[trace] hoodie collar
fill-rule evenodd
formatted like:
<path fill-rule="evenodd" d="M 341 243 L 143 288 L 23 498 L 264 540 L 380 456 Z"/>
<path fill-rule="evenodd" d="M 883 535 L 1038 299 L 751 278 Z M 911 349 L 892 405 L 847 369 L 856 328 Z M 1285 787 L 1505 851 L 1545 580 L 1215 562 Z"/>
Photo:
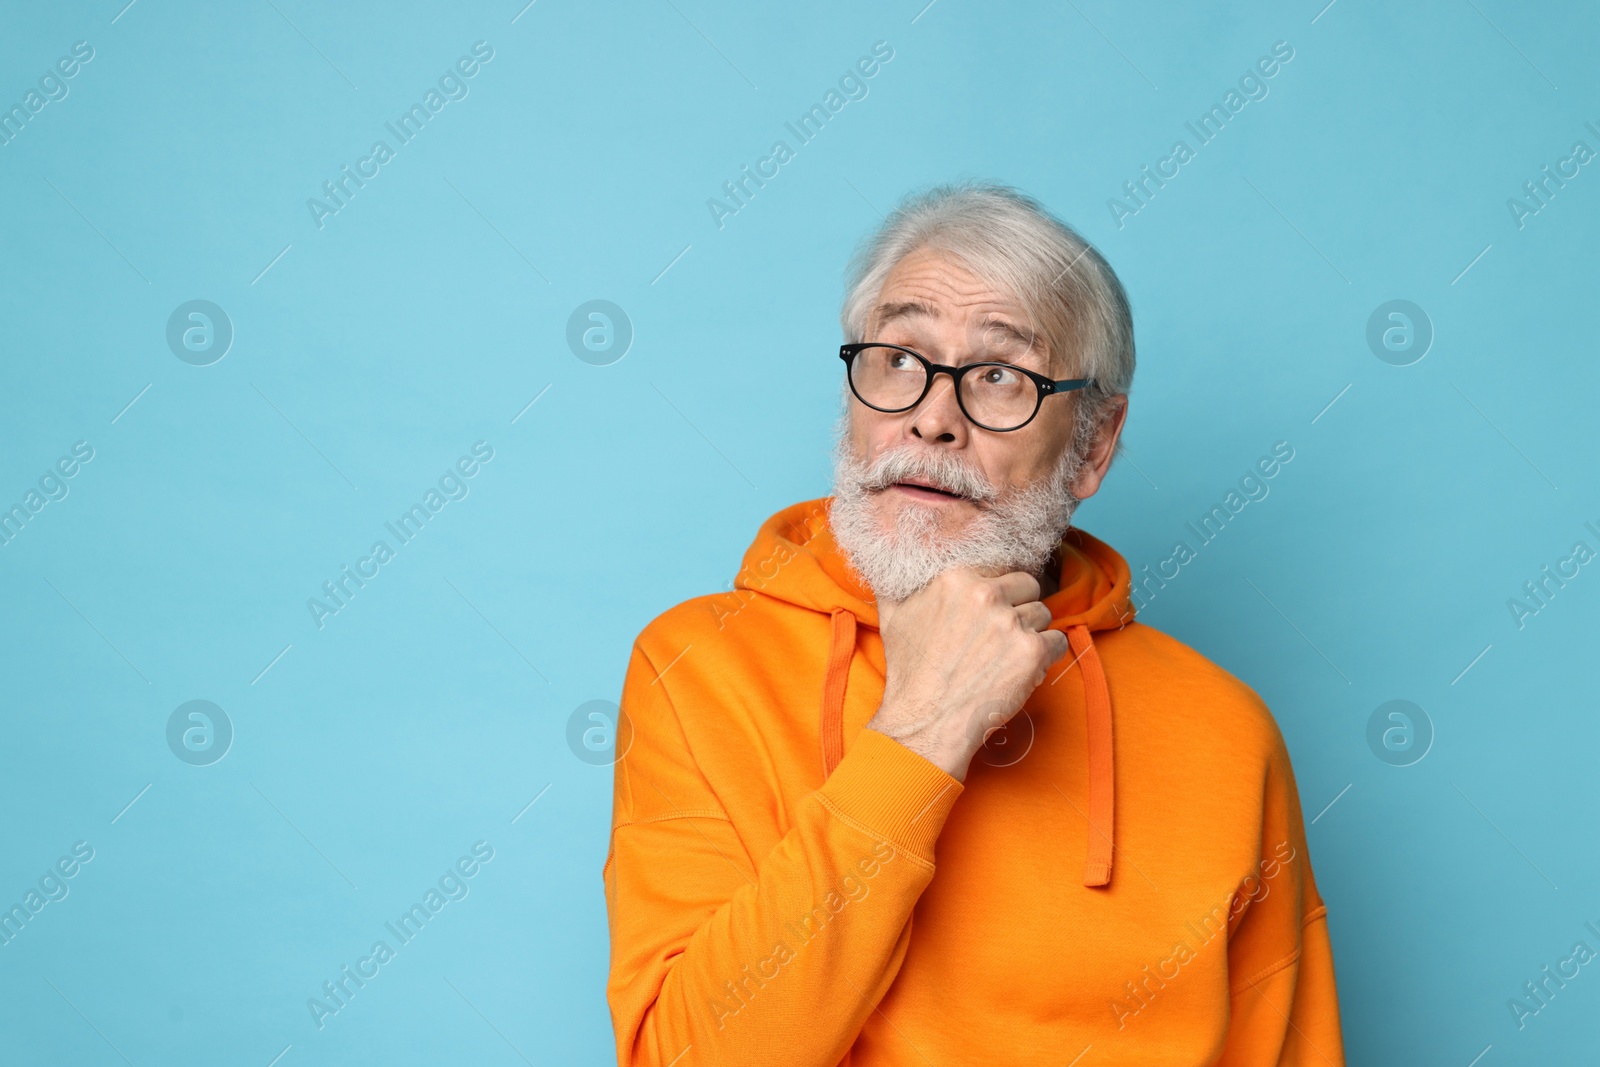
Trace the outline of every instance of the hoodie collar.
<path fill-rule="evenodd" d="M 746 554 L 734 587 L 756 591 L 830 616 L 829 652 L 822 690 L 819 729 L 824 781 L 843 756 L 843 712 L 850 665 L 855 655 L 857 625 L 878 629 L 877 602 L 837 545 L 827 520 L 830 497 L 793 504 L 767 519 Z M 1067 633 L 1071 657 L 1065 671 L 1077 667 L 1083 684 L 1088 775 L 1088 819 L 1084 884 L 1095 888 L 1109 884 L 1114 860 L 1114 768 L 1110 689 L 1091 632 L 1120 628 L 1133 619 L 1130 570 L 1119 552 L 1085 532 L 1069 528 L 1055 554 L 1061 587 L 1043 601 L 1053 615 L 1050 627 Z"/>

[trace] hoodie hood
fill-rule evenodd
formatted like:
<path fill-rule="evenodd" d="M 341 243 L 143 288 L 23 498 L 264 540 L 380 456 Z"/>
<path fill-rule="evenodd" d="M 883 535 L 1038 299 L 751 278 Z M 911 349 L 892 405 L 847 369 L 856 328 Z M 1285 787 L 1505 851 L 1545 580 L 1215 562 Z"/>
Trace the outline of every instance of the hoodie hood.
<path fill-rule="evenodd" d="M 819 714 L 824 778 L 843 756 L 843 714 L 845 691 L 859 627 L 879 628 L 878 606 L 872 592 L 848 564 L 828 524 L 829 497 L 798 503 L 776 513 L 761 526 L 735 580 L 735 586 L 830 616 L 831 640 Z M 1111 702 L 1106 679 L 1092 636 L 1093 632 L 1120 629 L 1133 619 L 1130 570 L 1120 553 L 1083 531 L 1069 528 L 1054 556 L 1061 588 L 1042 600 L 1053 616 L 1049 628 L 1066 632 L 1071 652 L 1054 670 L 1078 670 L 1083 684 L 1089 784 L 1088 839 L 1085 886 L 1109 885 L 1114 855 L 1115 785 Z"/>

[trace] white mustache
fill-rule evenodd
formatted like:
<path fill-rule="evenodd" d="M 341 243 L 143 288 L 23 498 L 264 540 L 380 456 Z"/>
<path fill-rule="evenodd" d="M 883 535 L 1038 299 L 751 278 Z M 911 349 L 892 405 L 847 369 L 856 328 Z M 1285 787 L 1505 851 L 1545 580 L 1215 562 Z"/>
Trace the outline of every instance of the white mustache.
<path fill-rule="evenodd" d="M 861 488 L 877 492 L 903 480 L 926 482 L 942 490 L 978 503 L 990 503 L 998 497 L 998 491 L 980 470 L 950 452 L 930 452 L 901 446 L 882 453 L 871 464 L 861 482 Z"/>

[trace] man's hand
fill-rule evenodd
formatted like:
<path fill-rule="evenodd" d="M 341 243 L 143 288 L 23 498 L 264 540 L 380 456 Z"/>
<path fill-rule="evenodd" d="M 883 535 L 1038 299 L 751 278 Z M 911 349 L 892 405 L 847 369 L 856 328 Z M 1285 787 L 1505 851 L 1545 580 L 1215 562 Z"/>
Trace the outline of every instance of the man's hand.
<path fill-rule="evenodd" d="M 970 762 L 991 730 L 1007 723 L 1069 647 L 1065 633 L 1049 629 L 1050 611 L 1041 603 L 1039 581 L 1022 571 L 988 576 L 965 566 L 942 572 L 914 595 L 896 604 L 880 604 L 880 630 L 884 644 L 887 672 L 883 703 L 867 726 L 893 738 L 963 781 Z"/>

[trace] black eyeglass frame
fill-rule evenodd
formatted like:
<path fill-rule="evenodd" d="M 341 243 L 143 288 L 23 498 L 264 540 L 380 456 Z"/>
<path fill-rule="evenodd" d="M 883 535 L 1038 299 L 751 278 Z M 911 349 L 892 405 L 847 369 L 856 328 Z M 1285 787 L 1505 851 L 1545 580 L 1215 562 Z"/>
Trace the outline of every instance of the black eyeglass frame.
<path fill-rule="evenodd" d="M 915 408 L 928 394 L 938 373 L 948 374 L 952 379 L 957 403 L 964 416 L 975 425 L 991 432 L 1012 432 L 1026 426 L 1036 418 L 1046 397 L 1092 386 L 1096 383 L 1092 378 L 1056 380 L 1015 364 L 998 361 L 975 362 L 958 367 L 936 364 L 914 350 L 900 345 L 877 342 L 861 342 L 840 345 L 840 357 L 846 364 L 847 378 L 852 394 L 867 407 L 885 413 L 901 413 Z M 974 418 L 965 407 L 960 386 L 962 377 L 974 369 L 995 366 L 1023 374 L 1033 382 L 1037 389 L 1035 409 L 1027 419 L 1015 426 L 1004 429 L 989 426 Z M 856 388 L 852 374 L 854 356 L 867 348 L 888 348 L 903 352 L 918 360 L 925 369 L 925 388 L 912 403 L 900 408 L 884 408 L 867 401 Z"/>

